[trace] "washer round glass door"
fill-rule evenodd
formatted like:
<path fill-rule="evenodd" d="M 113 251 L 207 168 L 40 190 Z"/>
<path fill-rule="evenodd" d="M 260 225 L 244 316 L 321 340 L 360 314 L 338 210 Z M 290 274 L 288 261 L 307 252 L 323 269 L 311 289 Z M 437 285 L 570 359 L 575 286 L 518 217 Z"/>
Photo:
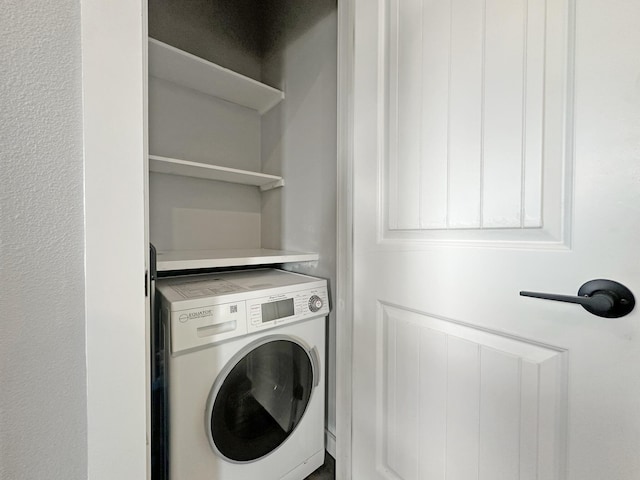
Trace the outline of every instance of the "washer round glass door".
<path fill-rule="evenodd" d="M 228 366 L 221 372 L 212 389 L 207 408 L 207 427 L 211 446 L 226 459 L 236 462 L 251 462 L 267 455 L 283 443 L 299 424 L 310 400 L 314 381 L 313 363 L 308 351 L 293 339 L 279 336 L 265 338 L 249 345 L 235 356 Z"/>

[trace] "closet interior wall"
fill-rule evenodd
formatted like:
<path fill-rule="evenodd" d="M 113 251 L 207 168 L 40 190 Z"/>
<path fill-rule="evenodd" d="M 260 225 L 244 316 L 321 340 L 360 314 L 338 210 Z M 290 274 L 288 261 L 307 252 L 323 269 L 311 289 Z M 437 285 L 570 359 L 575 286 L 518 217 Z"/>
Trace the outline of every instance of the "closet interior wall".
<path fill-rule="evenodd" d="M 150 239 L 159 250 L 195 250 L 237 248 L 267 248 L 319 253 L 319 261 L 282 265 L 286 269 L 329 279 L 332 298 L 335 298 L 336 256 L 336 122 L 337 6 L 335 0 L 195 0 L 187 2 L 174 0 L 149 0 L 149 36 L 153 38 L 284 91 L 285 99 L 262 116 L 255 111 L 153 77 L 149 78 L 149 149 L 151 154 L 282 176 L 286 186 L 263 192 L 256 187 L 157 173 L 150 173 Z M 327 419 L 328 447 L 332 451 L 335 432 L 335 316 L 332 312 L 328 325 Z"/>

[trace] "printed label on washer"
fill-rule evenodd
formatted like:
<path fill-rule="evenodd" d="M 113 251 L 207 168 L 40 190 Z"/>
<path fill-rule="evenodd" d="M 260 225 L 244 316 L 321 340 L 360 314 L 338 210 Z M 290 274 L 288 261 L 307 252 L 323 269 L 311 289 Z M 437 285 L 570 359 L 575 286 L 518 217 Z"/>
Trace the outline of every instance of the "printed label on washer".
<path fill-rule="evenodd" d="M 224 340 L 232 337 L 247 334 L 245 301 L 226 303 L 198 308 L 171 312 L 171 352 L 176 353 L 196 347 Z"/>

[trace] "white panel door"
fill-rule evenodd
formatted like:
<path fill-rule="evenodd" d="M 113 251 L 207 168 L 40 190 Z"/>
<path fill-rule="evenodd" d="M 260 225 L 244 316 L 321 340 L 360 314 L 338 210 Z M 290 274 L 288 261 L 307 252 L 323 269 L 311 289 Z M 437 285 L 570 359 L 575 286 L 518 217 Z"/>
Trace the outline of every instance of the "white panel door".
<path fill-rule="evenodd" d="M 620 319 L 595 316 L 576 304 L 521 297 L 521 290 L 573 295 L 588 279 L 614 279 L 640 295 L 640 177 L 640 2 L 623 0 L 355 0 L 353 115 L 354 201 L 354 298 L 352 412 L 352 477 L 356 480 L 638 480 L 640 471 L 640 307 Z"/>

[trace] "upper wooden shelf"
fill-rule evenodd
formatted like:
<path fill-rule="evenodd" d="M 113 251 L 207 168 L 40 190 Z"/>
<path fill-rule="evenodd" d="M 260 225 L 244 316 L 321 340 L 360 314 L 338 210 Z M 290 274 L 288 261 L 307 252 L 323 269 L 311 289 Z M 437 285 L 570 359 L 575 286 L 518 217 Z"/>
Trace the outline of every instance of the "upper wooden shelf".
<path fill-rule="evenodd" d="M 257 186 L 263 191 L 265 191 L 284 186 L 284 179 L 279 176 L 272 175 L 220 166 L 158 156 L 149 155 L 149 170 L 152 172 L 214 180 L 247 185 Z"/>
<path fill-rule="evenodd" d="M 164 43 L 149 37 L 149 74 L 154 77 L 169 81 L 236 104 L 256 110 L 261 114 L 265 113 L 285 98 L 283 92 L 267 85 Z"/>

